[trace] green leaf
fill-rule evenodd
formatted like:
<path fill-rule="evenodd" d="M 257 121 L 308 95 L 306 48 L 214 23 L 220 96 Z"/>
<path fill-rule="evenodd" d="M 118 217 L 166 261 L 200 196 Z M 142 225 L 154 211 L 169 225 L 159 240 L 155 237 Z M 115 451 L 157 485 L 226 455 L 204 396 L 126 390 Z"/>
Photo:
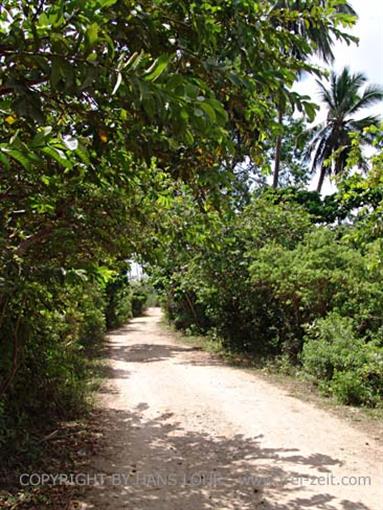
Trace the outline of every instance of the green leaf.
<path fill-rule="evenodd" d="M 46 155 L 50 157 L 65 168 L 70 170 L 73 166 L 73 164 L 66 158 L 62 152 L 55 149 L 51 147 L 48 146 L 41 149 L 41 151 Z"/>
<path fill-rule="evenodd" d="M 309 102 L 304 102 L 303 105 L 305 112 L 306 113 L 308 117 L 310 122 L 314 121 L 316 114 L 317 109 L 318 109 L 317 105 L 314 104 Z"/>
<path fill-rule="evenodd" d="M 109 7 L 113 5 L 118 1 L 116 0 L 98 0 L 98 4 L 100 8 L 104 8 Z"/>
<path fill-rule="evenodd" d="M 51 126 L 47 126 L 43 128 L 40 128 L 38 132 L 34 137 L 31 142 L 31 147 L 36 148 L 41 146 L 45 144 L 47 138 L 52 131 L 52 127 Z"/>
<path fill-rule="evenodd" d="M 172 198 L 167 195 L 159 195 L 156 202 L 161 206 L 166 209 L 170 209 L 173 203 Z"/>
<path fill-rule="evenodd" d="M 98 38 L 99 26 L 97 23 L 92 23 L 88 28 L 86 32 L 86 36 L 88 41 L 89 46 L 93 47 L 97 42 Z"/>
<path fill-rule="evenodd" d="M 194 142 L 194 138 L 193 133 L 189 130 L 188 129 L 185 133 L 185 138 L 188 144 L 192 145 Z"/>
<path fill-rule="evenodd" d="M 154 81 L 158 79 L 159 77 L 165 70 L 168 66 L 170 61 L 170 56 L 165 54 L 164 54 L 154 61 L 154 62 L 145 73 L 145 79 L 148 81 Z"/>
<path fill-rule="evenodd" d="M 204 101 L 199 103 L 199 107 L 206 113 L 208 117 L 211 122 L 215 122 L 216 120 L 216 114 L 214 110 L 208 103 Z"/>
<path fill-rule="evenodd" d="M 0 151 L 0 164 L 2 164 L 7 170 L 10 169 L 10 162 L 7 156 Z"/>
<path fill-rule="evenodd" d="M 67 271 L 66 270 L 64 274 L 68 279 L 69 281 L 78 282 L 86 282 L 89 280 L 88 275 L 86 270 L 82 269 L 71 269 Z"/>
<path fill-rule="evenodd" d="M 40 29 L 44 29 L 49 28 L 51 24 L 49 19 L 46 13 L 44 12 L 39 16 L 36 26 Z"/>
<path fill-rule="evenodd" d="M 83 145 L 79 144 L 75 152 L 79 157 L 84 164 L 89 165 L 91 164 L 88 152 L 86 148 Z"/>
<path fill-rule="evenodd" d="M 97 281 L 104 284 L 108 283 L 108 281 L 112 280 L 117 274 L 116 270 L 112 270 L 107 267 L 103 266 L 99 266 L 94 269 L 94 274 Z"/>
<path fill-rule="evenodd" d="M 132 71 L 133 70 L 136 70 L 142 61 L 144 57 L 145 54 L 143 50 L 141 50 L 141 51 L 138 55 L 136 51 L 129 59 L 126 65 L 126 67 L 131 66 Z"/>
<path fill-rule="evenodd" d="M 87 56 L 87 61 L 90 62 L 95 62 L 97 60 L 98 56 L 96 52 L 93 52 Z"/>
<path fill-rule="evenodd" d="M 54 211 L 55 209 L 53 205 L 48 203 L 36 202 L 31 205 L 31 207 L 32 209 L 41 214 L 49 213 Z"/>
<path fill-rule="evenodd" d="M 2 152 L 5 152 L 12 158 L 20 164 L 27 170 L 29 170 L 31 166 L 31 162 L 25 154 L 24 154 L 20 151 L 16 149 L 8 149 L 4 148 Z"/>

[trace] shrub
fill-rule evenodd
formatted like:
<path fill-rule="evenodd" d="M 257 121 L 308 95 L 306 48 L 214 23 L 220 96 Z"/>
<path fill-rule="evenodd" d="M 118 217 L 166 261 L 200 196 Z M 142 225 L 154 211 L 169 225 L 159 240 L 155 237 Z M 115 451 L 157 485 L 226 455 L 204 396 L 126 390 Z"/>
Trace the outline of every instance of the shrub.
<path fill-rule="evenodd" d="M 275 299 L 273 288 L 263 279 L 257 282 L 251 278 L 250 266 L 262 249 L 271 243 L 276 243 L 283 250 L 295 247 L 310 227 L 310 216 L 302 209 L 285 202 L 275 205 L 263 198 L 259 198 L 233 220 L 233 224 L 224 224 L 204 249 L 195 253 L 193 258 L 186 263 L 177 266 L 165 280 L 166 298 L 165 302 L 169 318 L 180 328 L 206 333 L 212 328 L 222 340 L 224 346 L 231 351 L 254 353 L 264 355 L 281 353 L 282 337 L 281 333 L 284 316 Z M 271 274 L 274 268 L 268 263 L 267 273 Z"/>
<path fill-rule="evenodd" d="M 139 282 L 132 282 L 131 286 L 132 290 L 132 295 L 131 300 L 133 317 L 141 316 L 146 308 L 149 295 L 149 292 L 145 282 L 137 281 Z"/>
<path fill-rule="evenodd" d="M 104 294 L 101 289 L 96 286 L 90 286 L 83 295 L 79 306 L 82 316 L 81 325 L 79 333 L 79 337 L 81 342 L 85 347 L 90 348 L 101 342 L 104 336 L 106 329 L 106 321 L 105 312 L 106 302 Z"/>
<path fill-rule="evenodd" d="M 382 388 L 381 368 L 378 361 L 383 343 L 383 288 L 382 239 L 373 239 L 359 244 L 352 224 L 318 226 L 318 214 L 313 219 L 307 211 L 280 194 L 276 203 L 264 196 L 255 199 L 249 206 L 209 232 L 209 241 L 205 237 L 202 245 L 188 243 L 187 253 L 169 249 L 169 258 L 158 279 L 165 295 L 164 301 L 168 316 L 179 328 L 204 334 L 214 332 L 226 349 L 264 357 L 282 356 L 295 366 L 304 359 L 305 369 L 316 381 L 323 381 L 323 387 L 343 401 L 375 405 Z M 322 335 L 316 343 L 314 335 Z M 306 342 L 303 358 L 301 352 Z"/>
<path fill-rule="evenodd" d="M 324 317 L 331 311 L 337 311 L 342 317 L 353 317 L 358 336 L 370 338 L 383 324 L 383 317 L 380 311 L 383 307 L 382 271 L 380 263 L 374 263 L 374 251 L 371 246 L 365 247 L 366 253 L 348 243 L 347 239 L 340 237 L 342 231 L 315 227 L 292 249 L 287 249 L 276 242 L 268 243 L 254 254 L 254 259 L 250 266 L 250 272 L 253 285 L 258 289 L 268 290 L 270 300 L 275 311 L 273 322 L 277 330 L 277 335 L 281 340 L 281 348 L 295 360 L 301 349 L 306 325 L 319 318 Z"/>
<path fill-rule="evenodd" d="M 44 284 L 33 282 L 27 283 L 8 299 L 3 318 L 2 331 L 6 340 L 0 344 L 0 355 L 3 362 L 0 367 L 1 380 L 5 381 L 12 373 L 13 347 L 17 345 L 17 370 L 13 375 L 1 402 L 0 425 L 0 444 L 7 448 L 24 438 L 23 431 L 28 428 L 32 430 L 35 425 L 41 426 L 41 416 L 44 416 L 43 427 L 58 418 L 63 419 L 72 417 L 83 411 L 87 405 L 88 386 L 87 382 L 90 377 L 89 364 L 86 349 L 101 343 L 105 329 L 103 288 L 96 284 L 86 281 L 73 283 L 56 281 L 56 285 L 52 281 L 49 290 Z M 33 315 L 28 311 L 34 309 Z"/>
<path fill-rule="evenodd" d="M 119 327 L 128 321 L 133 316 L 132 309 L 132 294 L 127 275 L 124 274 L 117 277 L 106 285 L 106 302 L 105 315 L 107 328 L 110 329 Z"/>
<path fill-rule="evenodd" d="M 342 403 L 360 405 L 377 405 L 381 399 L 383 386 L 383 349 L 374 342 L 367 342 L 356 336 L 355 323 L 351 318 L 341 317 L 338 313 L 333 312 L 326 317 L 318 320 L 309 328 L 304 340 L 304 344 L 301 358 L 303 364 L 303 368 L 323 390 L 333 395 Z"/>
<path fill-rule="evenodd" d="M 348 405 L 356 405 L 371 404 L 374 399 L 370 389 L 363 379 L 354 371 L 349 370 L 349 371 L 340 372 L 336 371 L 330 384 L 329 383 L 329 388 L 332 393 L 340 403 Z"/>

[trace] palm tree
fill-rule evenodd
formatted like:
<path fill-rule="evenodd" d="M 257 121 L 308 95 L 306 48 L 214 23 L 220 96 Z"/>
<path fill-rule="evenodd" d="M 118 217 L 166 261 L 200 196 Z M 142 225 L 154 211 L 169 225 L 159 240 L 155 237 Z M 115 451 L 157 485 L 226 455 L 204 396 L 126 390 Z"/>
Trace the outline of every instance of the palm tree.
<path fill-rule="evenodd" d="M 329 80 L 324 83 L 316 81 L 320 88 L 321 98 L 328 110 L 326 121 L 313 128 L 311 141 L 308 147 L 307 157 L 312 157 L 312 170 L 320 170 L 317 192 L 321 191 L 324 179 L 327 173 L 339 174 L 343 172 L 351 149 L 351 142 L 350 133 L 354 132 L 361 133 L 362 144 L 371 144 L 371 139 L 363 132 L 366 127 L 379 124 L 380 117 L 370 115 L 360 118 L 354 116 L 362 110 L 375 104 L 383 99 L 383 88 L 376 85 L 368 85 L 362 90 L 360 89 L 366 85 L 367 79 L 363 73 L 352 74 L 347 66 L 340 74 L 332 73 Z M 328 162 L 331 157 L 333 162 Z"/>
<path fill-rule="evenodd" d="M 298 35 L 309 41 L 316 49 L 315 52 L 326 64 L 333 62 L 334 56 L 332 49 L 334 43 L 334 32 L 330 30 L 325 21 L 321 24 L 308 26 L 302 18 L 291 22 L 288 28 Z M 273 188 L 278 187 L 281 160 L 282 142 L 282 134 L 277 136 L 275 148 L 273 179 Z M 278 0 L 272 9 L 286 9 L 299 10 L 301 2 L 301 0 Z M 345 4 L 337 5 L 335 9 L 337 14 L 347 14 L 357 17 L 356 12 L 348 2 L 343 3 Z M 289 51 L 294 57 L 302 61 L 306 60 L 308 56 L 300 47 L 294 47 Z M 283 118 L 285 110 L 282 100 L 280 100 L 277 106 L 278 116 L 278 124 L 283 127 Z M 348 42 L 354 39 L 346 34 L 338 33 L 335 37 L 337 39 L 342 39 Z M 326 5 L 328 0 L 320 0 L 320 6 Z"/>
<path fill-rule="evenodd" d="M 336 31 L 328 26 L 327 19 L 313 25 L 307 25 L 302 17 L 290 22 L 288 28 L 296 34 L 313 44 L 315 48 L 315 52 L 325 63 L 329 64 L 333 62 L 334 56 L 332 49 L 334 44 L 334 38 L 348 42 L 355 41 L 355 38 L 349 34 Z M 275 10 L 284 9 L 298 11 L 303 8 L 302 4 L 302 0 L 277 0 L 273 8 Z M 345 14 L 353 16 L 357 19 L 357 14 L 349 2 L 345 1 L 346 2 L 336 5 L 334 14 Z M 301 60 L 305 60 L 308 54 L 300 48 L 295 47 L 290 50 L 292 55 Z M 329 4 L 328 0 L 316 0 L 311 7 L 317 5 L 321 7 L 325 7 Z M 305 8 L 309 8 L 306 2 Z"/>

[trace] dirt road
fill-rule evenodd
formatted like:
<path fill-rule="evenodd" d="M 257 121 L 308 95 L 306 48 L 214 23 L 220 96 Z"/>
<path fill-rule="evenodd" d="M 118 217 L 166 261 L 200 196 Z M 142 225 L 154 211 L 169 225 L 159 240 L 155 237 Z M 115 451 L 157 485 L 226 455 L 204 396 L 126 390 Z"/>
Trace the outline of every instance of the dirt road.
<path fill-rule="evenodd" d="M 106 450 L 93 463 L 92 472 L 100 477 L 98 485 L 88 490 L 84 498 L 86 508 L 147 510 L 261 509 L 286 510 L 318 509 L 323 510 L 383 510 L 382 447 L 378 441 L 352 428 L 341 420 L 296 398 L 249 372 L 225 366 L 207 354 L 176 342 L 160 325 L 160 311 L 152 308 L 146 317 L 135 319 L 128 325 L 110 336 L 110 375 L 100 401 L 107 425 Z"/>

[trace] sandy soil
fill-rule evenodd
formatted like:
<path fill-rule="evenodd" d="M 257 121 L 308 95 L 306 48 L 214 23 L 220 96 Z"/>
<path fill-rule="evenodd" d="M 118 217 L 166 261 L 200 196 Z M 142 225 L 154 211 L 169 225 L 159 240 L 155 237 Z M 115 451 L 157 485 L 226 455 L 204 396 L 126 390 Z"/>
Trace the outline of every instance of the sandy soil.
<path fill-rule="evenodd" d="M 93 463 L 90 471 L 95 477 L 94 485 L 86 491 L 82 499 L 84 509 L 181 510 L 227 509 L 294 510 L 309 509 L 332 510 L 383 510 L 383 450 L 378 440 L 353 428 L 342 420 L 310 404 L 288 395 L 286 391 L 248 372 L 226 366 L 206 353 L 180 344 L 160 326 L 160 311 L 152 308 L 147 316 L 133 320 L 130 324 L 110 335 L 110 369 L 108 379 L 100 400 L 106 427 L 106 446 L 103 452 Z"/>

